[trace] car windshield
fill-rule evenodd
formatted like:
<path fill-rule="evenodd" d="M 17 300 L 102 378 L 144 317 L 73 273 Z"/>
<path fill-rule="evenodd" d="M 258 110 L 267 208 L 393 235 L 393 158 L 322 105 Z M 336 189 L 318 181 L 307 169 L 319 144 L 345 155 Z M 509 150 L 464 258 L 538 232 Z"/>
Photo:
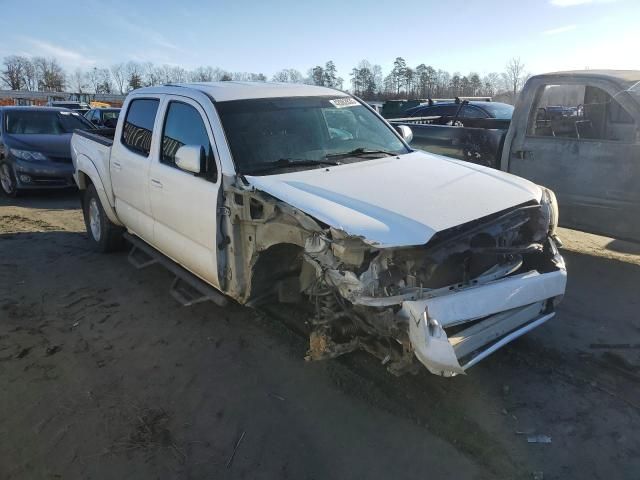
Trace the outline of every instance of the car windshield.
<path fill-rule="evenodd" d="M 500 119 L 510 120 L 513 114 L 514 108 L 512 105 L 502 103 L 486 102 L 482 104 L 482 108 L 487 111 L 493 118 Z"/>
<path fill-rule="evenodd" d="M 316 97 L 318 96 L 239 100 L 215 103 L 239 174 L 263 173 L 267 167 L 275 165 L 281 168 L 312 168 L 334 163 L 363 161 L 391 154 L 403 154 L 410 151 L 390 128 L 366 107 L 351 97 Z M 277 169 L 264 173 L 279 173 Z"/>
<path fill-rule="evenodd" d="M 6 132 L 10 134 L 59 134 L 72 133 L 74 129 L 88 130 L 95 127 L 77 112 L 63 111 L 23 110 L 25 111 L 9 111 L 6 115 Z"/>

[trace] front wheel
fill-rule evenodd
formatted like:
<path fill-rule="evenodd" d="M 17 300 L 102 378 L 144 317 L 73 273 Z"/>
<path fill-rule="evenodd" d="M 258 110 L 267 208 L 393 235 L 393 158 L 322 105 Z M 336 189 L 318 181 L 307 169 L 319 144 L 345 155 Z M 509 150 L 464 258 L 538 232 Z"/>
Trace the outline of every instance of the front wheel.
<path fill-rule="evenodd" d="M 86 229 L 94 250 L 103 253 L 114 251 L 121 249 L 123 245 L 123 228 L 116 225 L 109 220 L 103 208 L 94 185 L 89 185 L 84 194 L 83 210 Z"/>
<path fill-rule="evenodd" d="M 0 165 L 0 185 L 3 192 L 7 197 L 16 197 L 18 193 L 17 184 L 15 176 L 11 167 L 7 162 L 2 162 Z"/>

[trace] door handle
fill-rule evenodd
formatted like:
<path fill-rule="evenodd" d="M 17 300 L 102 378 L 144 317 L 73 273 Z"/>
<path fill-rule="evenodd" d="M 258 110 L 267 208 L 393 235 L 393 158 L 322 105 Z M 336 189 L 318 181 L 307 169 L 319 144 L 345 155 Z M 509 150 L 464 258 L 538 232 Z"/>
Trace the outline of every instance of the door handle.
<path fill-rule="evenodd" d="M 155 179 L 151 179 L 151 185 L 156 188 L 162 189 L 163 188 L 163 184 L 159 181 Z"/>
<path fill-rule="evenodd" d="M 121 170 L 121 164 L 119 162 L 113 161 L 112 164 L 115 170 Z"/>

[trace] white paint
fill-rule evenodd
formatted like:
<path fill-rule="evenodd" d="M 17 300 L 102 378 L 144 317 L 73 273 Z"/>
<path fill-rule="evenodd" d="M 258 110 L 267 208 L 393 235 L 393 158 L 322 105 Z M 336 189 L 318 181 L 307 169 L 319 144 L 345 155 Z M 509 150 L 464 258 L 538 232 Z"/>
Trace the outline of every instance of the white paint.
<path fill-rule="evenodd" d="M 558 270 L 553 272 L 542 274 L 534 271 L 501 279 L 485 284 L 453 292 L 449 294 L 421 300 L 403 302 L 403 309 L 422 312 L 428 307 L 429 315 L 445 327 L 472 320 L 526 305 L 564 294 L 566 283 L 566 270 Z"/>
<path fill-rule="evenodd" d="M 251 185 L 301 210 L 324 223 L 353 235 L 362 237 L 371 244 L 382 247 L 419 245 L 425 243 L 437 232 L 531 201 L 540 201 L 541 189 L 529 181 L 492 169 L 424 152 L 414 152 L 398 157 L 391 157 L 348 164 L 335 167 L 315 169 L 270 176 L 246 176 Z"/>
<path fill-rule="evenodd" d="M 438 297 L 416 301 L 405 301 L 399 314 L 409 319 L 409 337 L 416 356 L 432 373 L 445 376 L 452 376 L 460 373 L 505 344 L 548 320 L 552 315 L 541 316 L 534 313 L 531 319 L 535 321 L 511 333 L 491 347 L 479 354 L 480 358 L 475 358 L 467 365 L 461 366 L 443 328 L 447 326 L 484 317 L 538 302 L 564 294 L 566 283 L 566 270 L 557 271 L 543 274 L 534 271 L 517 276 L 509 277 L 486 284 Z M 425 312 L 438 325 L 430 332 L 427 324 Z"/>
<path fill-rule="evenodd" d="M 148 94 L 181 93 L 177 91 L 172 91 L 172 87 L 180 87 L 184 94 L 191 96 L 194 90 L 205 93 L 216 101 L 224 101 L 265 98 L 312 96 L 350 97 L 348 94 L 335 89 L 310 85 L 288 83 L 262 82 L 221 81 L 219 82 L 184 83 L 171 84 L 168 86 L 143 88 L 135 91 L 136 94 Z"/>

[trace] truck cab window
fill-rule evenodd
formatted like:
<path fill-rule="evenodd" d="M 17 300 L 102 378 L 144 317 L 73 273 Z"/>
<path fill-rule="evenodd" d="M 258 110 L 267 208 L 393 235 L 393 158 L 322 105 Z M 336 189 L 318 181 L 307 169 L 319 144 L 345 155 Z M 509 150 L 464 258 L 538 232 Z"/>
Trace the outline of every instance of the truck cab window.
<path fill-rule="evenodd" d="M 201 175 L 213 181 L 217 179 L 217 172 L 213 150 L 204 122 L 200 114 L 193 106 L 181 102 L 173 101 L 168 106 L 164 124 L 162 139 L 162 149 L 160 161 L 165 164 L 177 168 L 175 164 L 175 156 L 178 149 L 184 145 L 200 145 L 204 150 L 204 157 Z"/>
<path fill-rule="evenodd" d="M 159 103 L 158 99 L 135 99 L 130 102 L 123 127 L 122 140 L 123 145 L 135 152 L 148 157 L 150 151 L 153 127 Z"/>
<path fill-rule="evenodd" d="M 528 134 L 532 136 L 568 138 L 587 140 L 601 140 L 627 142 L 632 142 L 635 137 L 635 124 L 629 113 L 608 93 L 602 89 L 587 85 L 546 85 L 542 89 L 534 106 L 528 128 Z"/>

